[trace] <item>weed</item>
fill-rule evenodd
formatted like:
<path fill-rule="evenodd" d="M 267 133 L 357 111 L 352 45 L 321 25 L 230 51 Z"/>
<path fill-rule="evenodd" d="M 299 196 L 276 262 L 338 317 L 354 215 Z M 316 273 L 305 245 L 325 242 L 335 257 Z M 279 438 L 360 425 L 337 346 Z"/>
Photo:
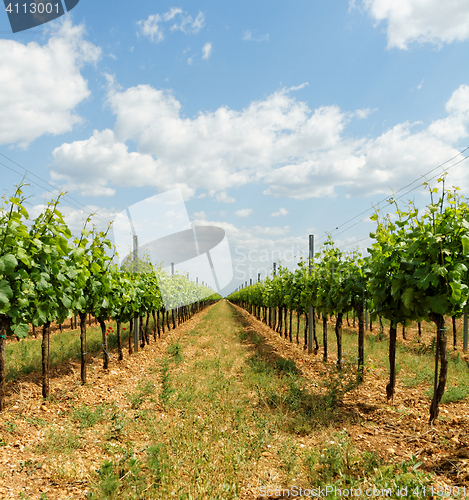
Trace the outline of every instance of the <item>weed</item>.
<path fill-rule="evenodd" d="M 430 345 L 426 345 L 425 343 L 422 343 L 417 350 L 417 354 L 421 355 L 435 352 L 436 344 L 436 340 L 437 339 L 433 338 Z"/>
<path fill-rule="evenodd" d="M 297 445 L 290 439 L 289 439 L 281 445 L 277 453 L 282 462 L 282 466 L 286 473 L 286 479 L 287 483 L 290 482 L 292 476 L 297 466 Z"/>
<path fill-rule="evenodd" d="M 4 424 L 5 427 L 7 432 L 12 433 L 13 433 L 17 430 L 18 426 L 18 425 L 11 421 L 7 420 Z"/>
<path fill-rule="evenodd" d="M 178 362 L 182 360 L 182 349 L 181 345 L 177 342 L 173 342 L 168 346 L 167 351 L 168 354 L 173 360 Z"/>
<path fill-rule="evenodd" d="M 86 428 L 94 426 L 98 422 L 105 420 L 106 416 L 106 405 L 99 405 L 95 408 L 88 406 L 83 403 L 81 407 L 73 408 L 70 415 L 70 420 L 79 422 L 80 428 Z"/>
<path fill-rule="evenodd" d="M 374 452 L 358 454 L 352 445 L 350 439 L 344 431 L 335 434 L 325 442 L 320 451 L 307 450 L 303 457 L 303 463 L 306 469 L 310 483 L 322 486 L 329 485 L 334 487 L 351 486 L 363 489 L 372 487 L 378 494 L 384 490 L 386 498 L 401 498 L 403 489 L 407 491 L 406 498 L 419 499 L 418 491 L 422 492 L 424 487 L 428 487 L 431 483 L 429 477 L 418 470 L 421 464 L 413 457 L 408 461 L 395 464 L 384 465 L 382 461 Z"/>
<path fill-rule="evenodd" d="M 321 385 L 325 390 L 324 400 L 328 409 L 334 409 L 342 400 L 345 394 L 358 387 L 359 382 L 356 376 L 355 366 L 349 363 L 344 363 L 341 368 L 335 367 L 330 369 L 328 375 L 321 383 Z"/>
<path fill-rule="evenodd" d="M 118 492 L 119 486 L 119 478 L 116 473 L 115 475 L 113 462 L 109 460 L 106 460 L 97 471 L 99 478 L 99 490 L 105 497 L 110 499 L 115 498 Z"/>
<path fill-rule="evenodd" d="M 147 465 L 151 475 L 152 481 L 155 484 L 160 485 L 170 469 L 169 457 L 167 451 L 165 443 L 159 443 L 152 446 L 147 449 Z"/>
<path fill-rule="evenodd" d="M 126 394 L 127 398 L 131 404 L 132 408 L 139 408 L 145 400 L 147 396 L 152 395 L 155 391 L 154 383 L 150 381 L 140 381 L 135 392 L 131 394 Z"/>
<path fill-rule="evenodd" d="M 161 379 L 162 389 L 159 397 L 161 402 L 165 406 L 167 406 L 171 397 L 175 391 L 171 384 L 169 370 L 169 364 L 167 360 L 165 360 L 162 365 L 161 370 Z"/>
<path fill-rule="evenodd" d="M 279 372 L 283 372 L 288 373 L 295 374 L 299 373 L 299 371 L 294 360 L 290 359 L 286 359 L 281 357 L 281 358 L 277 359 L 276 363 L 276 367 Z"/>
<path fill-rule="evenodd" d="M 249 333 L 247 332 L 241 327 L 240 332 L 239 330 L 238 337 L 240 342 L 243 342 L 247 340 L 249 336 Z"/>
<path fill-rule="evenodd" d="M 262 343 L 264 338 L 256 333 L 252 333 L 250 337 L 253 344 L 257 347 L 259 347 Z"/>
<path fill-rule="evenodd" d="M 46 421 L 42 418 L 41 417 L 37 417 L 31 416 L 32 417 L 27 416 L 23 416 L 23 419 L 28 423 L 32 425 L 36 425 L 40 427 L 44 427 L 46 425 Z"/>
<path fill-rule="evenodd" d="M 124 417 L 120 414 L 118 410 L 115 410 L 110 417 L 111 423 L 111 427 L 109 431 L 109 435 L 108 439 L 118 439 L 124 434 L 124 430 L 126 425 L 126 421 Z"/>
<path fill-rule="evenodd" d="M 141 467 L 141 462 L 133 456 L 133 452 L 129 451 L 120 458 L 114 462 L 110 460 L 105 460 L 96 472 L 98 477 L 98 481 L 89 497 L 91 499 L 95 499 L 112 500 L 120 498 L 149 498 L 142 495 L 146 488 L 146 484 Z M 120 481 L 125 477 L 125 482 Z"/>
<path fill-rule="evenodd" d="M 254 373 L 262 374 L 261 373 L 271 374 L 273 373 L 271 365 L 267 361 L 263 359 L 258 355 L 254 353 L 247 361 L 248 365 Z"/>
<path fill-rule="evenodd" d="M 58 453 L 69 454 L 73 451 L 82 447 L 82 436 L 73 429 L 68 428 L 66 429 L 50 429 L 47 433 L 43 442 L 38 447 L 39 452 L 46 451 L 52 453 Z"/>
<path fill-rule="evenodd" d="M 27 473 L 30 477 L 34 472 L 42 467 L 42 463 L 35 461 L 29 460 L 25 460 L 27 461 L 20 461 L 19 463 L 20 469 L 19 467 L 19 472 L 23 472 L 23 471 L 27 472 Z"/>

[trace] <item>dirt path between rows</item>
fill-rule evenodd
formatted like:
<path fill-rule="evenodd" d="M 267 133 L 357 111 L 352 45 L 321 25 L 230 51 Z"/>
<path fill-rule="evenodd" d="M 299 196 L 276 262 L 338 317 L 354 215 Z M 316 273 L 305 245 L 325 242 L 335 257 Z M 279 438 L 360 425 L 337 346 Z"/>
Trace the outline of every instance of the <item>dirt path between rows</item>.
<path fill-rule="evenodd" d="M 396 393 L 391 405 L 386 402 L 385 387 L 388 381 L 387 374 L 377 371 L 371 375 L 367 375 L 363 384 L 345 396 L 341 410 L 343 417 L 336 425 L 337 430 L 345 428 L 359 451 L 374 451 L 386 461 L 400 461 L 407 460 L 413 455 L 423 462 L 421 469 L 437 474 L 441 484 L 464 487 L 469 494 L 469 407 L 466 401 L 448 404 L 441 404 L 440 415 L 432 427 L 428 422 L 428 401 L 420 388 L 407 388 L 398 383 Z M 294 360 L 312 386 L 327 375 L 327 371 L 334 369 L 334 363 L 323 364 L 321 355 L 309 355 L 301 344 L 291 343 L 243 309 L 233 305 L 244 318 L 246 323 L 245 329 L 254 331 L 261 335 L 272 348 L 273 355 Z"/>
<path fill-rule="evenodd" d="M 117 361 L 117 350 L 111 351 L 110 369 L 102 369 L 102 360 L 97 358 L 89 365 L 86 386 L 80 386 L 80 365 L 76 362 L 69 362 L 54 368 L 50 381 L 51 393 L 50 401 L 43 401 L 41 394 L 41 373 L 30 374 L 7 384 L 6 410 L 0 414 L 0 498 L 55 500 L 76 500 L 85 498 L 90 473 L 98 468 L 106 454 L 98 436 L 85 440 L 85 444 L 80 453 L 70 454 L 66 448 L 74 449 L 73 436 L 74 428 L 70 429 L 69 417 L 73 408 L 79 408 L 83 405 L 96 408 L 104 403 L 112 404 L 123 413 L 133 413 L 131 403 L 126 395 L 134 392 L 142 378 L 155 366 L 155 359 L 163 359 L 169 344 L 175 339 L 196 327 L 211 308 L 207 308 L 174 330 L 166 331 L 155 343 L 152 336 L 151 344 L 129 356 L 124 349 L 124 361 Z M 108 431 L 109 423 L 97 430 L 104 436 Z M 47 435 L 50 444 L 46 450 L 40 448 Z M 144 437 L 134 433 L 132 437 L 136 444 Z"/>
<path fill-rule="evenodd" d="M 39 375 L 29 376 L 10 384 L 11 395 L 7 398 L 7 410 L 0 415 L 0 499 L 83 500 L 93 488 L 97 500 L 116 498 L 165 499 L 177 491 L 175 498 L 211 498 L 252 500 L 265 497 L 259 496 L 259 488 L 265 485 L 288 485 L 304 479 L 304 472 L 298 464 L 304 450 L 314 450 L 335 431 L 345 430 L 358 451 L 374 451 L 387 462 L 403 462 L 413 455 L 423 462 L 422 469 L 438 474 L 437 484 L 469 487 L 469 413 L 466 403 L 442 405 L 441 416 L 431 429 L 428 424 L 428 403 L 418 388 L 410 389 L 399 386 L 392 405 L 387 404 L 384 391 L 386 377 L 384 373 L 369 374 L 362 385 L 345 396 L 336 422 L 318 432 L 293 434 L 282 427 L 282 416 L 263 407 L 256 392 L 246 389 L 246 359 L 256 354 L 257 344 L 249 341 L 239 342 L 239 335 L 256 335 L 274 363 L 278 359 L 293 360 L 313 392 L 333 365 L 323 363 L 319 356 L 309 355 L 295 343 L 290 343 L 242 309 L 224 302 L 208 308 L 145 348 L 120 362 L 113 358 L 106 372 L 98 359 L 90 366 L 87 386 L 79 385 L 79 364 L 68 363 L 60 373 L 69 373 L 51 380 L 52 398 L 44 403 L 40 396 Z M 168 467 L 160 469 L 161 493 L 152 493 L 146 487 L 138 497 L 130 496 L 129 470 L 122 474 L 115 494 L 106 494 L 105 485 L 96 474 L 106 460 L 117 462 L 130 450 L 148 479 L 153 471 L 147 462 L 149 446 L 166 446 Z M 169 358 L 167 386 L 162 385 L 161 362 Z M 299 459 L 288 469 L 288 458 L 294 455 Z M 161 470 L 175 470 L 179 472 L 161 476 Z"/>

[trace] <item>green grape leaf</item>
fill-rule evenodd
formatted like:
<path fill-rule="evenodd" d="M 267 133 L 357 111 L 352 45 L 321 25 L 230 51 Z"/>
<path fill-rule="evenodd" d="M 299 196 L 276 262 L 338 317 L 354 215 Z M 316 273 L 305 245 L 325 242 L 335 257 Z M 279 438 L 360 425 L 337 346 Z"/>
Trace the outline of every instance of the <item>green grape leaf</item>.
<path fill-rule="evenodd" d="M 16 335 L 21 339 L 23 339 L 27 337 L 29 332 L 29 324 L 23 323 L 18 323 L 20 324 L 11 325 L 11 329 L 14 334 Z"/>
<path fill-rule="evenodd" d="M 0 258 L 0 273 L 1 273 L 8 276 L 8 275 L 12 274 L 18 264 L 18 262 L 14 255 L 10 254 L 7 254 L 1 257 Z"/>

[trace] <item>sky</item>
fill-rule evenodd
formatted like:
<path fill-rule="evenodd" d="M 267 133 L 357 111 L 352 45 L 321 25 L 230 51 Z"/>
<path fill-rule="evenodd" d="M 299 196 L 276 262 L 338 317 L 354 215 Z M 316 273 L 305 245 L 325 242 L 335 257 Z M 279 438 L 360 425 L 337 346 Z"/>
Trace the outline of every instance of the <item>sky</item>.
<path fill-rule="evenodd" d="M 150 197 L 178 188 L 182 194 L 191 223 L 224 228 L 232 257 L 233 280 L 222 290 L 227 293 L 251 279 L 264 278 L 276 261 L 293 269 L 302 255 L 308 255 L 308 234 L 314 234 L 316 251 L 329 235 L 341 249 L 366 251 L 375 224 L 368 219 L 378 205 L 386 212 L 386 200 L 395 194 L 424 207 L 430 200 L 420 183 L 447 171 L 447 183 L 459 186 L 464 197 L 469 191 L 468 161 L 464 161 L 469 140 L 469 0 L 298 0 L 294 2 L 242 1 L 155 2 L 148 0 L 126 2 L 81 0 L 73 10 L 51 23 L 13 34 L 5 11 L 0 18 L 0 189 L 10 194 L 26 173 L 31 215 L 60 191 L 68 192 L 61 205 L 71 226 L 79 229 L 83 218 L 94 211 L 97 226 L 104 226 L 123 210 Z"/>

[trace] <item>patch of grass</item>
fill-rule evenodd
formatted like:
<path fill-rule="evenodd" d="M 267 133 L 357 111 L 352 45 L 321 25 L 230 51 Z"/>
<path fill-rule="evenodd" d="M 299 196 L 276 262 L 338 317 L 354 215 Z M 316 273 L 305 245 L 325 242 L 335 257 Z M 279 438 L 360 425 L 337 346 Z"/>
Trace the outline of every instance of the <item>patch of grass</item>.
<path fill-rule="evenodd" d="M 301 377 L 294 361 L 281 358 L 271 360 L 259 349 L 247 359 L 247 365 L 244 372 L 247 381 L 256 391 L 261 402 L 285 417 L 285 427 L 295 434 L 305 435 L 319 426 L 327 425 L 338 417 L 338 407 L 345 394 L 357 387 L 356 368 L 352 365 L 344 363 L 341 370 L 331 367 L 321 382 L 321 388 L 313 393 L 307 387 L 307 381 Z"/>
<path fill-rule="evenodd" d="M 241 327 L 238 334 L 239 341 L 242 342 L 246 341 L 249 337 L 249 333 L 247 332 Z"/>
<path fill-rule="evenodd" d="M 273 375 L 273 369 L 270 363 L 266 360 L 262 358 L 259 354 L 255 353 L 247 359 L 247 366 L 255 373 L 260 374 L 264 373 L 266 374 Z"/>
<path fill-rule="evenodd" d="M 173 342 L 168 346 L 167 351 L 168 354 L 171 359 L 178 362 L 182 360 L 182 346 L 178 343 L 180 342 Z"/>
<path fill-rule="evenodd" d="M 460 401 L 466 399 L 469 394 L 469 387 L 465 386 L 454 386 L 448 385 L 441 399 L 441 403 L 450 403 Z M 433 385 L 426 391 L 426 395 L 431 399 L 433 399 L 434 389 Z"/>
<path fill-rule="evenodd" d="M 126 426 L 127 422 L 125 416 L 123 415 L 116 409 L 110 416 L 110 421 L 111 425 L 108 434 L 108 440 L 120 439 L 121 437 L 126 435 Z"/>
<path fill-rule="evenodd" d="M 165 406 L 167 406 L 172 395 L 174 394 L 175 390 L 172 386 L 171 383 L 169 371 L 169 364 L 167 360 L 164 360 L 161 367 L 161 383 L 162 387 L 161 392 L 159 396 L 161 403 Z"/>
<path fill-rule="evenodd" d="M 288 484 L 291 480 L 298 466 L 298 455 L 297 457 L 298 448 L 297 444 L 291 439 L 288 439 L 280 445 L 277 453 L 282 463 L 282 468 L 284 469 L 286 476 L 286 481 Z"/>
<path fill-rule="evenodd" d="M 68 427 L 64 429 L 50 429 L 46 434 L 42 443 L 37 446 L 38 452 L 45 453 L 58 454 L 60 453 L 65 454 L 69 454 L 78 449 L 83 447 L 82 435 L 72 428 Z"/>
<path fill-rule="evenodd" d="M 46 422 L 42 417 L 26 416 L 21 417 L 28 423 L 32 425 L 36 425 L 40 427 L 44 427 L 46 424 Z"/>
<path fill-rule="evenodd" d="M 151 381 L 145 381 L 141 380 L 138 384 L 135 392 L 125 395 L 131 404 L 132 408 L 139 408 L 147 397 L 155 393 L 155 384 Z"/>
<path fill-rule="evenodd" d="M 417 386 L 422 383 L 426 383 L 431 384 L 433 377 L 433 372 L 429 367 L 425 367 L 420 370 L 416 373 L 411 375 L 406 375 L 403 381 L 405 387 L 410 388 Z"/>
<path fill-rule="evenodd" d="M 175 354 L 184 353 L 184 366 L 174 365 L 171 350 L 157 367 L 160 377 L 159 398 L 165 408 L 150 405 L 131 413 L 134 418 L 126 418 L 125 414 L 115 413 L 115 422 L 122 422 L 121 443 L 108 443 L 104 448 L 107 454 L 93 478 L 89 498 L 95 500 L 110 500 L 124 498 L 146 500 L 213 498 L 220 500 L 240 498 L 243 485 L 269 484 L 273 477 L 286 484 L 304 483 L 306 476 L 315 488 L 320 481 L 330 481 L 335 485 L 372 485 L 398 480 L 397 484 L 411 484 L 418 475 L 418 462 L 400 466 L 382 464 L 376 455 L 356 453 L 345 434 L 332 435 L 319 450 L 306 450 L 298 443 L 297 435 L 315 432 L 316 437 L 326 432 L 329 426 L 340 418 L 340 401 L 355 382 L 356 366 L 345 364 L 341 372 L 330 368 L 319 387 L 312 387 L 311 381 L 304 379 L 293 361 L 278 357 L 263 340 L 257 347 L 249 336 L 249 344 L 240 345 L 240 326 L 252 328 L 224 301 L 210 309 L 197 326 L 200 338 L 191 333 L 176 342 L 180 345 Z M 266 458 L 269 467 L 256 468 Z M 128 442 L 122 439 L 123 433 L 128 434 Z M 190 342 L 192 348 L 184 350 Z M 138 441 L 130 438 L 139 435 Z"/>
<path fill-rule="evenodd" d="M 103 421 L 107 418 L 108 414 L 108 405 L 104 404 L 94 407 L 88 406 L 84 403 L 79 407 L 73 408 L 70 414 L 70 420 L 74 421 L 79 423 L 80 428 L 86 428 L 91 427 L 98 423 Z"/>
<path fill-rule="evenodd" d="M 39 336 L 38 340 L 30 338 L 18 342 L 6 344 L 6 354 L 8 361 L 6 368 L 6 381 L 16 380 L 21 375 L 42 370 L 42 355 L 41 346 L 42 340 Z M 71 359 L 75 360 L 79 359 L 80 347 L 80 338 L 76 330 L 63 332 L 54 332 L 50 339 L 50 366 L 52 367 Z M 99 326 L 88 327 L 87 328 L 87 351 L 90 355 L 98 353 L 102 351 L 102 344 L 101 331 Z M 108 349 L 111 350 L 117 347 L 117 335 L 113 334 L 108 336 Z M 122 342 L 128 338 L 129 332 L 128 328 L 125 330 L 122 329 Z M 111 321 L 110 326 L 116 326 Z"/>
<path fill-rule="evenodd" d="M 407 488 L 406 498 L 418 499 L 423 487 L 427 488 L 431 485 L 430 476 L 418 470 L 422 464 L 413 456 L 410 460 L 395 464 L 386 464 L 374 453 L 358 453 L 353 446 L 347 434 L 343 431 L 334 434 L 324 442 L 319 450 L 308 450 L 304 453 L 303 461 L 311 485 L 324 487 L 331 486 L 340 489 L 352 487 L 364 491 L 370 488 L 376 492 L 375 497 L 386 498 L 402 498 L 402 488 Z M 332 494 L 331 498 L 340 498 Z"/>
<path fill-rule="evenodd" d="M 299 373 L 299 371 L 296 365 L 296 362 L 292 359 L 287 359 L 280 357 L 282 358 L 277 359 L 276 362 L 276 367 L 279 372 L 281 372 L 295 374 Z"/>

